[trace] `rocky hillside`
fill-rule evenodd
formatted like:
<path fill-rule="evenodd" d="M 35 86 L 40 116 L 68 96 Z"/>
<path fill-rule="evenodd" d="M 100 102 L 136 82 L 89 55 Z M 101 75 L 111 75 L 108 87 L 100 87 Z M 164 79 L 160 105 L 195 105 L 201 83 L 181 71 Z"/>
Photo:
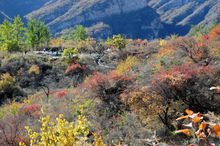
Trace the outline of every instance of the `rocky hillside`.
<path fill-rule="evenodd" d="M 139 39 L 125 39 L 119 35 L 104 41 L 92 39 L 80 40 L 63 40 L 60 44 L 69 45 L 62 54 L 62 58 L 58 56 L 54 57 L 48 49 L 44 51 L 29 51 L 25 54 L 17 52 L 0 52 L 0 146 L 17 146 L 23 142 L 22 146 L 37 145 L 62 145 L 81 146 L 82 144 L 90 146 L 105 146 L 109 145 L 138 146 L 220 146 L 220 46 L 220 25 L 216 25 L 207 35 L 202 35 L 179 37 L 178 36 L 165 39 L 157 39 L 150 41 Z M 99 142 L 96 142 L 96 132 L 99 137 Z M 100 23 L 97 28 L 105 25 Z M 51 42 L 56 41 L 53 37 Z"/>
<path fill-rule="evenodd" d="M 158 0 L 150 0 L 148 3 L 149 6 L 156 10 L 157 13 L 159 14 L 162 21 L 170 24 L 174 23 L 178 25 L 185 25 L 203 23 L 209 23 L 215 21 L 219 21 L 220 19 L 220 0 Z"/>
<path fill-rule="evenodd" d="M 141 35 L 153 34 L 151 26 L 150 28 L 153 19 L 157 19 L 160 17 L 154 11 L 154 10 L 147 6 L 146 0 L 141 0 L 137 1 L 131 0 L 107 0 L 109 1 L 104 0 L 100 0 L 86 1 L 88 0 L 74 1 L 66 0 L 61 3 L 60 0 L 57 0 L 33 12 L 26 17 L 29 18 L 33 17 L 41 19 L 45 21 L 54 33 L 73 26 L 77 24 L 82 24 L 88 27 L 93 26 L 100 22 L 102 22 L 110 27 L 110 34 L 115 33 L 122 33 L 132 37 L 139 37 L 141 31 L 146 32 L 144 31 L 148 32 Z M 102 32 L 105 36 L 109 34 L 109 30 L 104 29 Z M 160 23 L 157 24 L 160 25 Z"/>
<path fill-rule="evenodd" d="M 89 28 L 89 30 L 93 36 L 98 37 L 105 38 L 110 35 L 121 33 L 133 38 L 147 38 L 149 39 L 157 37 L 164 37 L 171 34 L 178 34 L 183 35 L 188 32 L 192 25 L 203 23 L 210 23 L 220 20 L 220 0 L 79 0 L 52 0 L 48 1 L 44 0 L 40 0 L 36 1 L 32 0 L 27 0 L 21 3 L 17 0 L 13 0 L 6 3 L 6 0 L 0 4 L 0 9 L 8 15 L 13 17 L 16 13 L 22 16 L 26 15 L 26 19 L 35 18 L 43 20 L 50 28 L 53 34 L 59 34 L 60 31 L 71 28 L 78 24 L 82 24 Z"/>
<path fill-rule="evenodd" d="M 36 9 L 38 9 L 44 5 L 47 1 L 48 0 L 25 0 L 21 2 L 20 0 L 1 0 L 0 5 L 0 21 L 1 23 L 4 19 L 9 17 L 12 18 L 15 16 L 19 15 L 23 17 L 25 15 L 31 12 Z"/>

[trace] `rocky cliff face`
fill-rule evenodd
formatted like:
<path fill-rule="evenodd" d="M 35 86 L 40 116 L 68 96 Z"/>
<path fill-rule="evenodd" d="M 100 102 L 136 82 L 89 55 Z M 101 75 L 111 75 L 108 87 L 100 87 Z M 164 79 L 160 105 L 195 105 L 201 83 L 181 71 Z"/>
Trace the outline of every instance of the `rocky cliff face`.
<path fill-rule="evenodd" d="M 168 23 L 175 23 L 178 25 L 189 25 L 201 23 L 211 23 L 214 21 L 219 21 L 220 19 L 220 0 L 150 0 L 148 3 L 149 6 L 156 10 L 157 13 L 159 14 L 162 21 Z"/>
<path fill-rule="evenodd" d="M 26 16 L 29 18 L 35 17 L 33 18 L 41 19 L 45 21 L 52 31 L 54 33 L 58 32 L 64 29 L 73 27 L 74 25 L 81 24 L 90 27 L 90 31 L 95 37 L 100 36 L 104 39 L 112 34 L 116 34 L 121 33 L 126 35 L 126 36 L 135 38 L 142 37 L 146 37 L 150 38 L 157 37 L 162 37 L 168 34 L 162 29 L 167 25 L 160 21 L 160 17 L 152 8 L 148 6 L 147 0 L 90 0 L 92 1 L 84 0 L 79 1 L 75 0 L 63 0 L 61 4 L 61 0 L 54 0 L 54 1 L 35 11 Z M 173 29 L 169 31 L 174 33 L 176 27 L 166 26 Z M 98 25 L 102 23 L 103 25 Z M 105 26 L 101 28 L 100 26 Z"/>
<path fill-rule="evenodd" d="M 93 36 L 100 36 L 104 38 L 110 35 L 120 33 L 124 34 L 129 37 L 136 38 L 146 38 L 164 37 L 171 34 L 178 34 L 183 35 L 187 33 L 192 25 L 203 23 L 211 23 L 215 21 L 220 21 L 220 0 L 49 0 L 24 0 L 24 2 L 17 2 L 20 0 L 11 0 L 8 5 L 12 6 L 12 9 L 6 8 L 3 11 L 7 10 L 14 13 L 23 15 L 27 14 L 26 18 L 35 18 L 43 20 L 50 28 L 53 34 L 55 34 L 65 29 L 69 29 L 78 24 L 82 24 L 89 28 L 90 31 Z M 7 5 L 0 3 L 0 11 Z M 30 11 L 32 13 L 26 14 Z M 8 0 L 2 0 L 6 2 Z M 14 7 L 12 3 L 14 3 Z"/>
<path fill-rule="evenodd" d="M 88 27 L 97 28 L 96 25 L 100 23 L 103 23 L 108 26 L 106 31 L 102 27 L 101 34 L 107 34 L 122 33 L 130 37 L 136 38 L 137 37 L 163 37 L 172 33 L 179 34 L 184 34 L 188 32 L 191 25 L 202 23 L 209 23 L 220 20 L 220 8 L 220 0 L 89 0 L 91 1 L 85 0 L 53 0 L 42 8 L 35 11 L 27 15 L 27 19 L 32 17 L 44 20 L 51 29 L 53 33 L 55 33 L 78 24 L 82 24 Z"/>
<path fill-rule="evenodd" d="M 31 18 L 29 17 L 39 18 L 45 20 L 48 25 L 53 29 L 51 30 L 59 31 L 66 28 L 71 27 L 77 24 L 80 24 L 89 22 L 93 22 L 104 19 L 108 17 L 110 17 L 114 15 L 120 15 L 124 14 L 145 8 L 147 7 L 147 3 L 146 0 L 91 0 L 93 1 L 83 0 L 79 1 L 73 0 L 57 0 L 45 6 L 38 10 L 33 12 L 26 17 Z"/>

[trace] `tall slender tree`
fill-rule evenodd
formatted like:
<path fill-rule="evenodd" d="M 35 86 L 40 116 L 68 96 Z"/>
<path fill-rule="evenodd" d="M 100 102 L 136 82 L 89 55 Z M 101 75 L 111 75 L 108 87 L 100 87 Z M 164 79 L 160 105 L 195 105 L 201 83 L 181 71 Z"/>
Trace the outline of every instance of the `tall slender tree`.
<path fill-rule="evenodd" d="M 16 16 L 14 19 L 12 26 L 12 30 L 13 34 L 12 33 L 14 41 L 18 44 L 18 46 L 22 47 L 23 44 L 24 46 L 25 36 L 24 37 L 25 30 L 24 23 L 23 23 L 21 18 L 20 16 Z"/>
<path fill-rule="evenodd" d="M 0 26 L 0 39 L 1 45 L 0 43 L 1 47 L 1 50 L 5 50 L 7 51 L 10 44 L 12 40 L 13 39 L 11 33 L 12 35 L 12 25 L 8 20 L 4 20 L 4 21 Z"/>
<path fill-rule="evenodd" d="M 26 34 L 27 39 L 27 43 L 33 48 L 36 49 L 36 48 L 44 45 L 48 45 L 50 38 L 50 33 L 48 29 L 45 24 L 41 21 L 35 19 L 31 19 L 28 23 Z"/>

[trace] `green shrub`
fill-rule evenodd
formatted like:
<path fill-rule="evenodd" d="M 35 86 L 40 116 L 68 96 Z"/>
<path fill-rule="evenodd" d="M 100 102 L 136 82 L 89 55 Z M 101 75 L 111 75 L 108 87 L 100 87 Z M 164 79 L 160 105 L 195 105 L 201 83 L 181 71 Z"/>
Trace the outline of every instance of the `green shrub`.
<path fill-rule="evenodd" d="M 62 60 L 68 63 L 71 63 L 75 61 L 74 59 L 74 55 L 77 55 L 78 53 L 78 49 L 74 48 L 67 48 L 66 50 L 65 48 L 62 54 Z M 77 58 L 76 56 L 75 58 Z"/>
<path fill-rule="evenodd" d="M 106 42 L 107 44 L 107 45 L 115 47 L 119 49 L 122 49 L 126 47 L 127 43 L 126 39 L 121 35 L 119 34 L 120 35 L 115 35 L 110 39 L 109 37 Z"/>
<path fill-rule="evenodd" d="M 65 48 L 62 54 L 62 58 L 72 58 L 72 56 L 78 53 L 78 49 L 72 48 L 67 48 L 66 50 Z"/>

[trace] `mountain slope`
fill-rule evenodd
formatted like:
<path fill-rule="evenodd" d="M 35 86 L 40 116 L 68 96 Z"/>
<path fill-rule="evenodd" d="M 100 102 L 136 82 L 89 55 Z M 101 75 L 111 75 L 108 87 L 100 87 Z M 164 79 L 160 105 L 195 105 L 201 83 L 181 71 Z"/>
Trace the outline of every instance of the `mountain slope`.
<path fill-rule="evenodd" d="M 18 15 L 20 15 L 22 17 L 27 14 L 31 12 L 36 9 L 38 9 L 43 6 L 47 1 L 48 3 L 48 0 L 23 0 L 22 2 L 19 0 L 1 0 L 0 5 L 0 10 L 1 14 L 0 15 L 2 15 L 2 13 L 3 13 L 9 17 L 12 18 Z M 4 17 L 0 16 L 0 22 L 2 22 L 4 20 L 5 16 Z"/>
<path fill-rule="evenodd" d="M 104 29 L 98 33 L 101 36 L 105 38 L 110 35 L 113 34 L 121 33 L 133 38 L 144 37 L 152 38 L 155 37 L 163 37 L 170 33 L 176 33 L 174 31 L 177 27 L 171 24 L 167 25 L 160 21 L 160 16 L 152 8 L 148 6 L 146 0 L 98 0 L 89 1 L 87 0 L 75 1 L 67 0 L 63 0 L 61 5 L 60 0 L 55 0 L 47 5 L 45 5 L 41 8 L 27 15 L 27 19 L 34 18 L 41 19 L 45 21 L 52 31 L 54 33 L 61 31 L 64 29 L 73 27 L 73 26 L 78 24 L 82 24 L 88 27 L 93 27 L 95 25 L 102 23 L 107 26 L 108 29 Z M 173 28 L 169 32 L 164 30 L 165 26 L 167 28 Z M 97 34 L 93 35 L 97 36 Z"/>
<path fill-rule="evenodd" d="M 209 24 L 215 21 L 220 21 L 220 0 L 49 0 L 51 1 L 43 0 L 26 0 L 22 3 L 17 0 L 13 0 L 6 3 L 6 0 L 2 0 L 5 2 L 0 3 L 0 9 L 12 18 L 15 14 L 19 14 L 22 16 L 26 15 L 26 19 L 34 18 L 43 20 L 49 27 L 53 34 L 57 34 L 63 30 L 71 28 L 78 24 L 81 24 L 93 29 L 99 29 L 101 30 L 92 30 L 94 37 L 100 36 L 105 38 L 114 34 L 121 33 L 129 37 L 136 38 L 146 38 L 164 37 L 171 34 L 176 34 L 185 35 L 190 29 L 191 25 L 197 25 L 195 24 L 205 23 Z M 99 23 L 107 27 L 101 29 Z"/>
<path fill-rule="evenodd" d="M 101 22 L 110 27 L 110 33 L 108 28 L 105 32 L 105 29 L 102 30 L 103 34 L 108 34 L 122 33 L 130 37 L 136 38 L 139 37 L 163 37 L 170 34 L 174 33 L 179 34 L 186 34 L 189 30 L 191 25 L 202 23 L 209 23 L 220 20 L 220 0 L 150 0 L 83 0 L 79 1 L 75 0 L 52 0 L 50 4 L 45 5 L 41 8 L 27 15 L 27 18 L 35 18 L 44 20 L 51 29 L 53 33 L 55 33 L 67 28 L 70 28 L 78 24 L 82 24 L 88 27 L 92 27 L 97 24 Z"/>
<path fill-rule="evenodd" d="M 4 20 L 5 19 L 9 20 L 12 19 L 8 16 L 2 11 L 0 11 L 0 22 Z"/>
<path fill-rule="evenodd" d="M 209 23 L 215 21 L 219 21 L 220 19 L 220 0 L 159 0 L 161 1 L 155 0 L 150 0 L 148 3 L 149 6 L 156 10 L 157 13 L 159 14 L 162 21 L 169 23 L 175 23 L 181 25 L 204 23 Z"/>

